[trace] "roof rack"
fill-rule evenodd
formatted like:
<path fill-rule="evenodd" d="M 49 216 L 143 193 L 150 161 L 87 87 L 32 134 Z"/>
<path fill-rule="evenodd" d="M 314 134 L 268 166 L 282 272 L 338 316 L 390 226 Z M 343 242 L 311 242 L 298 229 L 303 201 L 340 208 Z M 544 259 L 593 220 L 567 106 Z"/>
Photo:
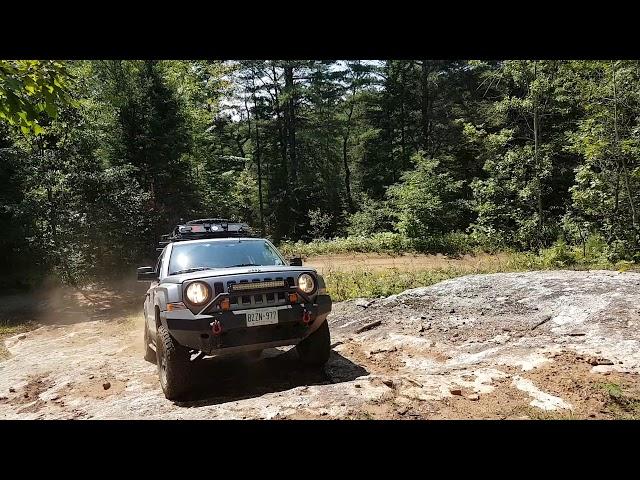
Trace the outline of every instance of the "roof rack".
<path fill-rule="evenodd" d="M 248 224 L 240 222 L 234 222 L 228 219 L 214 218 L 207 219 L 199 219 L 188 221 L 182 224 L 177 225 L 170 234 L 162 235 L 158 250 L 162 250 L 167 244 L 179 241 L 213 238 L 228 238 L 249 237 L 254 236 Z"/>

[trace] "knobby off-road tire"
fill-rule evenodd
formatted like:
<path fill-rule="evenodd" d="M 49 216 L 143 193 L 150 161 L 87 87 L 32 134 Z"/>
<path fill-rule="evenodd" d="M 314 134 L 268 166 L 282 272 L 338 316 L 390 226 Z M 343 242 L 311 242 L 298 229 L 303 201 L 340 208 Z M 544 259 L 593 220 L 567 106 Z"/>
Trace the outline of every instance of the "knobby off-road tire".
<path fill-rule="evenodd" d="M 327 363 L 329 358 L 331 349 L 328 323 L 325 319 L 320 327 L 296 346 L 299 358 L 305 364 L 312 366 L 320 367 Z"/>
<path fill-rule="evenodd" d="M 145 318 L 144 331 L 144 344 L 145 350 L 144 359 L 152 363 L 156 363 L 157 359 L 156 356 L 156 352 L 149 346 L 150 342 L 149 333 L 147 326 L 147 322 Z"/>
<path fill-rule="evenodd" d="M 160 325 L 157 330 L 157 338 L 156 347 L 158 371 L 161 386 L 166 398 L 170 400 L 178 400 L 184 397 L 188 393 L 191 388 L 192 372 L 192 366 L 190 362 L 190 357 L 188 349 L 178 344 L 171 336 L 164 325 Z"/>

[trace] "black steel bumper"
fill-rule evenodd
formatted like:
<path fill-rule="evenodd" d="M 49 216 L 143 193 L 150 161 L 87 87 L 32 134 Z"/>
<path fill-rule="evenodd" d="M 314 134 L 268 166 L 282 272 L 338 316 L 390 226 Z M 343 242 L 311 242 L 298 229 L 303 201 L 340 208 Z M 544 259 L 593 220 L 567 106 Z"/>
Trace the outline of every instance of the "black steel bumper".
<path fill-rule="evenodd" d="M 324 321 L 331 310 L 332 304 L 330 296 L 326 295 L 319 295 L 313 304 L 294 304 L 278 311 L 278 324 L 247 327 L 245 314 L 229 311 L 197 316 L 197 318 L 163 318 L 170 333 L 177 342 L 186 347 L 201 351 L 207 354 L 230 353 L 284 345 L 292 345 L 297 343 Z M 309 312 L 311 321 L 306 325 L 303 321 L 303 315 L 305 310 Z M 220 333 L 214 335 L 213 326 L 216 320 L 221 328 Z"/>

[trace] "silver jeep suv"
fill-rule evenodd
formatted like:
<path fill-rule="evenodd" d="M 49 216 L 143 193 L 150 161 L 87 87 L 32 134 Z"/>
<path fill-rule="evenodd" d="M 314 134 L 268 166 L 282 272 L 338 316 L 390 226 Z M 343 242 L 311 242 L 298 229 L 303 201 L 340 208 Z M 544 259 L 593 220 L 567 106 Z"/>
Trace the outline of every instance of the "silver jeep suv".
<path fill-rule="evenodd" d="M 250 237 L 247 225 L 220 219 L 201 219 L 177 226 L 171 235 L 166 236 L 156 267 L 138 267 L 138 281 L 151 281 L 144 303 L 145 326 L 144 331 L 145 359 L 157 362 L 161 386 L 167 399 L 180 399 L 190 391 L 193 362 L 206 355 L 219 355 L 242 352 L 257 356 L 266 348 L 295 344 L 301 362 L 322 367 L 327 362 L 330 352 L 330 334 L 326 319 L 333 303 L 326 291 L 324 280 L 314 269 L 302 267 L 301 259 L 285 260 L 272 243 L 265 239 Z"/>

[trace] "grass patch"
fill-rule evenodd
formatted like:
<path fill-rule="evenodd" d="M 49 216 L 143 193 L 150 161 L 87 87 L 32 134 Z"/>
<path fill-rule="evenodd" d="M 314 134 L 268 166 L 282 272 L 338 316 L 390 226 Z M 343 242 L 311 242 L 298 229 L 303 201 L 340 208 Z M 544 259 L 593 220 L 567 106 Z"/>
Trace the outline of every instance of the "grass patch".
<path fill-rule="evenodd" d="M 599 383 L 596 387 L 605 392 L 607 396 L 606 401 L 605 408 L 615 419 L 636 420 L 640 419 L 640 398 L 637 392 L 629 391 L 626 386 L 622 386 L 615 383 Z"/>
<path fill-rule="evenodd" d="M 15 325 L 4 323 L 0 323 L 0 336 L 8 336 L 16 334 L 27 330 L 26 325 L 24 324 Z"/>
<path fill-rule="evenodd" d="M 314 240 L 308 243 L 283 241 L 277 246 L 285 256 L 300 255 L 304 257 L 356 253 L 372 253 L 394 255 L 406 253 L 441 254 L 452 256 L 459 256 L 465 254 L 494 253 L 509 253 L 516 262 L 527 263 L 538 268 L 580 268 L 629 270 L 638 266 L 630 260 L 632 255 L 628 252 L 619 253 L 614 247 L 608 245 L 598 236 L 591 237 L 582 245 L 569 244 L 563 240 L 559 240 L 549 247 L 533 252 L 524 252 L 511 249 L 505 246 L 499 247 L 480 242 L 472 236 L 459 232 L 454 232 L 443 235 L 415 239 L 391 232 L 380 232 L 367 237 L 361 236 L 340 237 L 328 240 Z"/>
<path fill-rule="evenodd" d="M 477 246 L 471 241 L 469 236 L 461 233 L 452 233 L 431 238 L 409 239 L 397 233 L 389 232 L 380 232 L 370 236 L 353 236 L 337 238 L 329 240 L 315 240 L 308 243 L 283 241 L 278 246 L 279 250 L 286 256 L 296 255 L 309 256 L 354 253 L 375 253 L 397 255 L 403 253 L 440 253 L 454 255 L 474 252 Z"/>
<path fill-rule="evenodd" d="M 569 410 L 551 411 L 547 411 L 534 407 L 528 406 L 524 411 L 526 416 L 533 420 L 572 420 L 581 419 L 573 411 Z"/>
<path fill-rule="evenodd" d="M 590 264 L 573 263 L 569 265 L 555 263 L 545 256 L 528 253 L 511 252 L 505 256 L 494 258 L 486 262 L 453 265 L 441 268 L 420 270 L 402 270 L 395 268 L 379 271 L 370 271 L 363 269 L 349 271 L 327 270 L 324 274 L 328 290 L 334 301 L 342 301 L 360 297 L 370 298 L 393 295 L 408 289 L 429 286 L 444 280 L 472 274 L 487 274 L 568 268 L 577 270 L 595 268 L 618 270 L 623 270 L 616 264 L 602 263 L 595 267 Z"/>
<path fill-rule="evenodd" d="M 369 298 L 393 295 L 401 292 L 407 289 L 431 285 L 447 279 L 468 274 L 464 269 L 452 268 L 445 269 L 418 271 L 404 271 L 393 269 L 375 272 L 360 270 L 344 272 L 336 271 L 325 273 L 324 277 L 326 281 L 328 291 L 334 301 L 341 301 L 361 297 Z"/>
<path fill-rule="evenodd" d="M 11 322 L 6 320 L 0 320 L 0 360 L 3 360 L 9 357 L 9 352 L 4 346 L 4 338 L 24 332 L 25 332 L 33 328 L 34 326 L 32 322 L 18 323 Z"/>

